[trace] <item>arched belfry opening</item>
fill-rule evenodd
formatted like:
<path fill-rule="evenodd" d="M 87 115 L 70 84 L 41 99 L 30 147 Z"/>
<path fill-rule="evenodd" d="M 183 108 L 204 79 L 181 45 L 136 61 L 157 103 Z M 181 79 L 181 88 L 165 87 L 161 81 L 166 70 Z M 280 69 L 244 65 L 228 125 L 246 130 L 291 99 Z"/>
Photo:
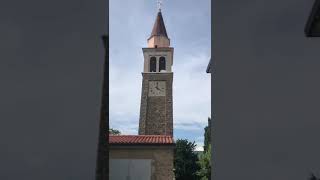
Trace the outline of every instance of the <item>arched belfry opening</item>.
<path fill-rule="evenodd" d="M 159 72 L 164 71 L 166 71 L 166 61 L 165 57 L 160 57 L 159 62 Z"/>
<path fill-rule="evenodd" d="M 156 57 L 151 57 L 150 60 L 150 64 L 149 68 L 150 72 L 156 72 Z"/>

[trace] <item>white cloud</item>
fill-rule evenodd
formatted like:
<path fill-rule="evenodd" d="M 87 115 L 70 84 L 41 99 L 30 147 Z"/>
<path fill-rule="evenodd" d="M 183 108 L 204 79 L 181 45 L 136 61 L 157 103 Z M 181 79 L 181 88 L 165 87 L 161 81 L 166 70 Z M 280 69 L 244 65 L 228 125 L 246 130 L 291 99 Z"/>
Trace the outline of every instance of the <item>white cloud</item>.
<path fill-rule="evenodd" d="M 197 151 L 203 151 L 204 150 L 203 145 L 204 147 L 204 143 L 202 142 L 196 142 L 197 145 L 195 149 Z"/>
<path fill-rule="evenodd" d="M 209 55 L 203 52 L 199 52 L 197 55 L 189 57 L 183 57 L 183 62 L 176 63 L 175 73 L 174 80 L 174 119 L 176 124 L 187 122 L 192 122 L 199 123 L 203 125 L 207 124 L 207 117 L 210 116 L 210 87 L 211 89 L 210 80 L 210 76 L 205 73 L 205 68 L 210 57 Z"/>

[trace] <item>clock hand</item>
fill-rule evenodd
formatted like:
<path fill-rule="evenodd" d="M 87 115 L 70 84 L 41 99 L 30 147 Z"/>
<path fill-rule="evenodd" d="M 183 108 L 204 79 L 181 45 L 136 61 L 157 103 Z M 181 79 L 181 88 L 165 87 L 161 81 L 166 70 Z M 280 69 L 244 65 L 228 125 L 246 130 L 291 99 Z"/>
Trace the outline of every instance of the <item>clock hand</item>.
<path fill-rule="evenodd" d="M 156 88 L 158 90 L 160 90 L 158 86 L 158 82 L 157 81 L 155 89 Z"/>

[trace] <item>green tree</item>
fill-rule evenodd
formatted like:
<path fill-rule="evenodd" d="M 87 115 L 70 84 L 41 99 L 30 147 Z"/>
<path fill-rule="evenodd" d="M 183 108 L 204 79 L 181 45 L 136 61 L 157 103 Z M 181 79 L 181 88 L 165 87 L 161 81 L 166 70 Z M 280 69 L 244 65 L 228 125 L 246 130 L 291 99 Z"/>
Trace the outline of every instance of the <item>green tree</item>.
<path fill-rule="evenodd" d="M 199 156 L 199 161 L 196 163 L 199 165 L 200 169 L 196 173 L 200 180 L 207 180 L 211 179 L 211 122 L 212 124 L 210 116 L 208 119 L 208 124 L 204 129 L 204 149 L 203 153 Z"/>
<path fill-rule="evenodd" d="M 122 133 L 120 131 L 112 128 L 109 129 L 109 134 L 115 135 L 119 135 Z"/>
<path fill-rule="evenodd" d="M 196 146 L 194 142 L 188 142 L 188 140 L 184 139 L 178 139 L 176 142 L 175 154 L 174 158 L 174 162 L 175 174 L 176 180 L 197 180 L 197 176 L 196 173 L 199 168 L 197 164 L 198 157 L 194 151 Z"/>
<path fill-rule="evenodd" d="M 201 154 L 197 163 L 199 165 L 200 169 L 196 173 L 200 180 L 210 180 L 211 178 L 211 145 L 209 145 L 208 149 Z"/>
<path fill-rule="evenodd" d="M 205 127 L 204 130 L 205 131 L 204 136 L 204 151 L 207 151 L 208 149 L 209 143 L 210 145 L 211 137 L 211 127 L 210 129 L 211 125 L 211 119 L 212 118 L 208 117 L 208 126 Z"/>

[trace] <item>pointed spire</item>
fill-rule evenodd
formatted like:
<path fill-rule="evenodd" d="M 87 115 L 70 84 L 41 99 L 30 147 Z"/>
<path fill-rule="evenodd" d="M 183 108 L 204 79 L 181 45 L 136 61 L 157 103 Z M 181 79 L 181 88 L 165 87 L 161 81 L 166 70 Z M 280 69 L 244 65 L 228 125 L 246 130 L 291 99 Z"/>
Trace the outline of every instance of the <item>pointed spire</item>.
<path fill-rule="evenodd" d="M 159 0 L 158 3 L 158 9 L 159 9 L 154 25 L 150 36 L 147 41 L 148 41 L 148 47 L 150 48 L 154 48 L 169 47 L 170 45 L 170 40 L 168 37 L 165 26 L 161 11 L 161 1 Z"/>
<path fill-rule="evenodd" d="M 159 9 L 159 12 L 158 12 L 156 20 L 154 24 L 152 32 L 150 38 L 154 36 L 163 36 L 167 38 L 168 38 L 168 37 L 165 26 L 162 15 L 161 11 Z"/>

